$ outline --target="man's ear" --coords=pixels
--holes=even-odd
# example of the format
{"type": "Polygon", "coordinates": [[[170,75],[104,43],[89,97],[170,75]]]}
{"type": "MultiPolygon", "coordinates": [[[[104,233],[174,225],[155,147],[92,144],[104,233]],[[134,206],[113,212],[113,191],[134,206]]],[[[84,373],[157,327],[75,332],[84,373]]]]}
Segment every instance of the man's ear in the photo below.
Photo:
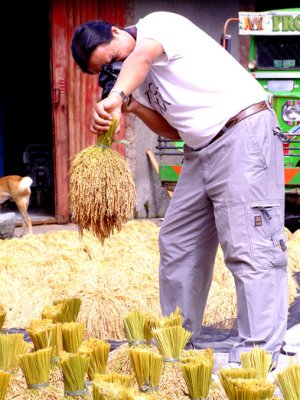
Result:
{"type": "Polygon", "coordinates": [[[111,32],[113,36],[115,36],[119,34],[120,33],[120,29],[118,27],[114,26],[111,27],[111,32]]]}

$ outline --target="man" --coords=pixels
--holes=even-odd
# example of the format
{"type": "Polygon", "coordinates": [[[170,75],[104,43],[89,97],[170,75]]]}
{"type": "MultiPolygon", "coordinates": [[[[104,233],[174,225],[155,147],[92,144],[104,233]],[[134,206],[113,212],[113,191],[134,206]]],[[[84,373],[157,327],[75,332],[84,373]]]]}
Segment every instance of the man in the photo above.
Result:
{"type": "Polygon", "coordinates": [[[91,132],[100,135],[107,130],[113,117],[120,118],[121,111],[135,113],[153,132],[173,140],[181,138],[185,141],[184,160],[181,174],[161,228],[159,242],[161,258],[159,279],[161,304],[164,315],[168,315],[178,306],[182,307],[185,328],[193,332],[192,343],[196,348],[199,343],[202,319],[213,274],[213,268],[218,242],[222,248],[226,265],[234,276],[237,293],[237,324],[240,338],[229,353],[229,362],[240,363],[240,352],[251,350],[255,344],[273,353],[273,362],[277,361],[285,333],[287,320],[287,261],[284,230],[284,191],[282,145],[276,116],[266,100],[266,93],[252,76],[212,38],[184,17],[169,12],[154,12],[136,23],[136,37],[131,30],[97,21],[88,22],[77,29],[72,40],[72,53],[75,60],[84,72],[98,74],[104,64],[114,61],[124,61],[118,78],[108,97],[96,104],[92,115],[91,132]],[[127,96],[134,93],[129,104],[127,96]]]}

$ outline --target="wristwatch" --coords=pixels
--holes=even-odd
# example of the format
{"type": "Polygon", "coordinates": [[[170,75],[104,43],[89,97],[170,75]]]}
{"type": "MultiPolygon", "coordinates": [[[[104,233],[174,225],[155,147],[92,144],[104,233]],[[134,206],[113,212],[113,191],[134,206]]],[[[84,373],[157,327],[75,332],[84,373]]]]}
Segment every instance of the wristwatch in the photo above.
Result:
{"type": "Polygon", "coordinates": [[[130,96],[125,95],[124,91],[123,90],[119,91],[115,90],[111,90],[110,93],[114,92],[115,93],[119,94],[119,95],[121,98],[123,103],[126,103],[124,104],[129,105],[131,100],[131,96],[129,95],[130,96]]]}

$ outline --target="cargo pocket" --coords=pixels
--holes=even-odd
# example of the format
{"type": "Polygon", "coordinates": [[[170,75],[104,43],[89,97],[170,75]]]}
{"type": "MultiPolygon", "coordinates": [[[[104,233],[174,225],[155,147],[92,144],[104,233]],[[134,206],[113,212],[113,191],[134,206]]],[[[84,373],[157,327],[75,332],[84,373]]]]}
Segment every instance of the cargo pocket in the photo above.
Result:
{"type": "Polygon", "coordinates": [[[252,257],[263,266],[268,267],[287,267],[286,240],[284,231],[283,214],[283,205],[279,202],[270,202],[262,202],[250,203],[248,211],[248,228],[252,257]]]}

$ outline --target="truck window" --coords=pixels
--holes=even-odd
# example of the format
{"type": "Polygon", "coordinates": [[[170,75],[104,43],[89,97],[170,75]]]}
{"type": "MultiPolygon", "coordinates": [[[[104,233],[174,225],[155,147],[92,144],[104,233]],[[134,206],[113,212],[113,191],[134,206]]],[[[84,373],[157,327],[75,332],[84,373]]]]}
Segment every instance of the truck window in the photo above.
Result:
{"type": "Polygon", "coordinates": [[[283,70],[292,69],[300,69],[300,43],[299,36],[260,36],[255,38],[256,42],[257,50],[257,65],[258,69],[285,69],[283,70]]]}

